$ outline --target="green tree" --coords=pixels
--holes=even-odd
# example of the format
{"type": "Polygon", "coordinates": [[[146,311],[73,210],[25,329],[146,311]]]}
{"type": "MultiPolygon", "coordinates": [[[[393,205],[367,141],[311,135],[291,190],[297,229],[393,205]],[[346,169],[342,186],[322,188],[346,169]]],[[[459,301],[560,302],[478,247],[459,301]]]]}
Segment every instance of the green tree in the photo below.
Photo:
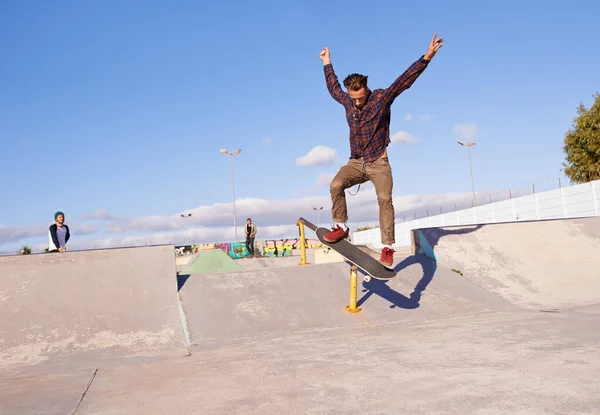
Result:
{"type": "Polygon", "coordinates": [[[27,255],[31,254],[32,251],[30,247],[26,245],[24,246],[23,246],[19,252],[19,254],[23,255],[27,255]]]}
{"type": "Polygon", "coordinates": [[[588,109],[581,103],[577,111],[578,115],[574,120],[572,128],[567,132],[564,141],[563,150],[566,155],[566,160],[563,164],[565,174],[574,183],[583,183],[593,180],[600,179],[600,93],[594,94],[594,104],[588,109]]]}

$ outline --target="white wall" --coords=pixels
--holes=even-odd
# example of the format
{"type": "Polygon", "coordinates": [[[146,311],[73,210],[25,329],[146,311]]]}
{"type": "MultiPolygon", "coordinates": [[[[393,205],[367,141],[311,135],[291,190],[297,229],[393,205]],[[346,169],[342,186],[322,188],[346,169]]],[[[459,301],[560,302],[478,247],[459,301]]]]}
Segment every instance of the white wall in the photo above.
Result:
{"type": "MultiPolygon", "coordinates": [[[[394,246],[411,246],[410,234],[413,229],[433,227],[523,221],[596,216],[600,216],[600,180],[589,182],[513,198],[506,200],[448,213],[407,221],[398,222],[396,217],[396,242],[394,246]]],[[[380,229],[379,228],[352,233],[352,240],[354,244],[363,244],[381,247],[380,229]]]]}

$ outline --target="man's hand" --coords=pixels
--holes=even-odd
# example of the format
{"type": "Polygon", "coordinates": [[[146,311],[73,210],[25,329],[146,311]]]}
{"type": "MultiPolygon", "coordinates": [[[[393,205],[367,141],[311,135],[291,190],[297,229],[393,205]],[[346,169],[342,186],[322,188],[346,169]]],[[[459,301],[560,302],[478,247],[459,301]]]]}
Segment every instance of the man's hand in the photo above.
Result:
{"type": "Polygon", "coordinates": [[[330,64],[331,62],[330,57],[330,53],[328,48],[326,46],[320,53],[319,55],[324,65],[330,64]]]}
{"type": "Polygon", "coordinates": [[[443,45],[443,38],[436,39],[437,35],[437,33],[436,32],[433,36],[428,48],[427,52],[425,53],[424,58],[429,61],[430,60],[434,57],[437,52],[443,45]]]}

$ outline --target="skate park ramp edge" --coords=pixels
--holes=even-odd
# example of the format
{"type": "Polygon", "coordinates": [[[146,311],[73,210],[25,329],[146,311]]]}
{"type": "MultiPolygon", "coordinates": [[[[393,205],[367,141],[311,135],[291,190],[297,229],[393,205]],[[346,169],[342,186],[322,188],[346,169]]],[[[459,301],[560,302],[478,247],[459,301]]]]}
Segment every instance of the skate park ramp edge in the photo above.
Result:
{"type": "Polygon", "coordinates": [[[468,279],[520,307],[551,310],[589,306],[600,302],[600,216],[582,218],[486,224],[415,229],[412,233],[413,253],[424,255],[449,268],[461,273],[468,279]]]}
{"type": "Polygon", "coordinates": [[[344,262],[282,268],[246,270],[242,272],[195,275],[186,278],[180,290],[184,311],[188,317],[192,353],[199,348],[228,347],[234,342],[251,339],[280,337],[299,332],[349,330],[395,323],[402,321],[411,323],[444,316],[488,312],[513,308],[508,302],[466,280],[459,275],[442,267],[437,267],[435,262],[422,255],[406,257],[397,264],[399,274],[390,281],[372,280],[366,283],[360,273],[357,290],[357,305],[363,309],[360,313],[351,315],[344,309],[349,303],[349,281],[350,265],[344,262]]]}
{"type": "Polygon", "coordinates": [[[0,326],[0,377],[46,373],[84,368],[119,357],[183,356],[189,352],[177,289],[174,247],[170,245],[155,246],[4,257],[0,257],[0,314],[3,320],[0,326]]]}
{"type": "Polygon", "coordinates": [[[231,272],[243,270],[243,267],[221,249],[200,250],[189,262],[183,273],[188,275],[197,274],[227,272],[231,272]]]}

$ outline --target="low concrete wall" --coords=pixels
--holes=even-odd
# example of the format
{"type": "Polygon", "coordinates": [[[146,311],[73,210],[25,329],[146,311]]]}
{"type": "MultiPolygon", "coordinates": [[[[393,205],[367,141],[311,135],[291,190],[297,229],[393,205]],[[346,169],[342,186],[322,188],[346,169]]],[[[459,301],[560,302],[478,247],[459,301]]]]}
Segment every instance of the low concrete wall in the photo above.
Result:
{"type": "Polygon", "coordinates": [[[25,368],[32,369],[39,365],[68,365],[76,368],[89,366],[100,360],[117,357],[132,356],[140,357],[160,353],[172,355],[185,355],[188,349],[177,293],[174,246],[161,246],[85,251],[5,257],[0,257],[0,313],[2,321],[0,325],[0,377],[8,372],[25,368]]]}
{"type": "Polygon", "coordinates": [[[567,219],[511,223],[428,228],[412,230],[413,253],[424,255],[460,272],[469,279],[515,304],[537,308],[578,306],[595,304],[600,301],[600,217],[567,219]]]}

